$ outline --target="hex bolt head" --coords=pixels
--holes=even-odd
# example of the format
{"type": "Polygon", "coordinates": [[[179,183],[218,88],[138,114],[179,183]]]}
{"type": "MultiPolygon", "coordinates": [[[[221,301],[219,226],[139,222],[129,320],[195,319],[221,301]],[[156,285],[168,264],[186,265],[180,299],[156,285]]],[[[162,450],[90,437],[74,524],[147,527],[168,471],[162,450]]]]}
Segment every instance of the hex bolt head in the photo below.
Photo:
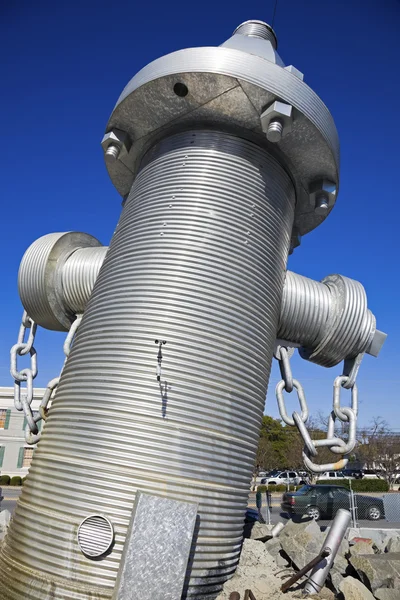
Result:
{"type": "Polygon", "coordinates": [[[282,138],[284,136],[291,131],[293,118],[292,106],[286,103],[279,101],[274,101],[269,107],[264,110],[260,117],[262,130],[264,131],[268,140],[274,143],[279,142],[282,138]]]}
{"type": "Polygon", "coordinates": [[[304,79],[304,74],[295,67],[293,65],[289,65],[289,66],[284,67],[284,71],[285,70],[291,73],[301,80],[303,81],[304,79]]]}
{"type": "Polygon", "coordinates": [[[129,153],[132,144],[129,135],[125,132],[121,130],[114,128],[109,132],[105,134],[102,140],[101,144],[104,150],[105,154],[105,158],[107,162],[114,162],[129,153]]]}
{"type": "Polygon", "coordinates": [[[107,148],[105,154],[111,161],[114,161],[118,159],[121,150],[120,146],[114,143],[111,143],[107,148]]]}
{"type": "Polygon", "coordinates": [[[283,122],[280,118],[276,118],[271,120],[268,126],[266,136],[269,141],[275,143],[281,140],[283,131],[283,122]]]}
{"type": "Polygon", "coordinates": [[[309,187],[310,203],[316,214],[322,216],[326,216],[331,208],[334,206],[336,200],[337,190],[336,183],[326,179],[321,179],[311,183],[309,187]]]}
{"type": "Polygon", "coordinates": [[[315,213],[322,216],[326,215],[328,213],[329,205],[329,198],[327,193],[325,192],[321,192],[316,195],[315,213]]]}

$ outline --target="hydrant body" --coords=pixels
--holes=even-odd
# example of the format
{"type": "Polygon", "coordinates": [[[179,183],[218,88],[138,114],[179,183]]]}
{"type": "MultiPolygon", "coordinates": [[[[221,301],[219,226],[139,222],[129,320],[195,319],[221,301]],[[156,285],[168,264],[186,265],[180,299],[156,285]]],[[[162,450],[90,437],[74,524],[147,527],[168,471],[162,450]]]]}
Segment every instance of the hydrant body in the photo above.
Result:
{"type": "MultiPolygon", "coordinates": [[[[50,598],[76,600],[111,599],[136,490],[199,502],[200,521],[186,597],[212,600],[236,568],[241,547],[243,524],[279,320],[287,257],[296,237],[318,225],[324,218],[315,208],[315,186],[325,187],[324,178],[337,186],[338,148],[335,127],[327,109],[296,73],[285,69],[275,51],[275,39],[267,25],[247,26],[221,48],[189,49],[160,59],[139,73],[124,91],[109,122],[105,153],[110,176],[125,199],[122,214],[87,306],[67,362],[9,532],[0,552],[1,588],[3,600],[44,600],[50,598]],[[80,522],[92,513],[105,515],[113,524],[116,539],[108,554],[95,561],[82,553],[76,538],[80,522]],[[165,340],[158,381],[156,340],[165,340]],[[278,105],[293,102],[292,110],[278,105]],[[271,141],[279,128],[281,138],[271,141]]],[[[330,211],[333,191],[327,195],[330,211]]]]}

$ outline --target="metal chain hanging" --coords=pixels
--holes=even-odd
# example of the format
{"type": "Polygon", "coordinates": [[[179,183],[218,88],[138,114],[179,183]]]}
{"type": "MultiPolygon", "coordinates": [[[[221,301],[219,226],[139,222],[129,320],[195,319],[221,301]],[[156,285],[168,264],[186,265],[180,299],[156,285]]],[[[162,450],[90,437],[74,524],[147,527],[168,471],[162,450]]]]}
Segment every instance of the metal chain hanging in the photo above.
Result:
{"type": "Polygon", "coordinates": [[[33,381],[38,372],[37,365],[37,356],[36,351],[33,345],[37,327],[36,323],[28,316],[24,310],[18,336],[17,343],[12,346],[10,354],[10,370],[11,374],[14,379],[14,405],[17,410],[23,411],[29,427],[32,432],[37,433],[38,431],[37,421],[34,416],[31,409],[31,405],[33,398],[33,381]],[[18,357],[30,354],[30,366],[19,370],[18,367],[18,357]],[[21,393],[21,384],[26,381],[26,393],[21,393]],[[28,331],[28,339],[24,341],[28,331]]]}
{"type": "Polygon", "coordinates": [[[281,418],[285,424],[297,427],[304,443],[304,448],[302,454],[305,467],[313,473],[320,473],[330,470],[339,470],[345,467],[349,459],[345,457],[333,463],[319,464],[314,463],[312,459],[317,456],[319,447],[328,447],[333,454],[347,455],[354,449],[356,442],[356,426],[358,410],[358,391],[355,381],[363,355],[359,355],[354,359],[345,361],[343,375],[336,377],[333,387],[333,407],[328,422],[327,437],[323,439],[313,440],[306,426],[309,414],[305,393],[299,381],[293,378],[290,363],[290,359],[294,351],[293,347],[277,345],[274,355],[278,361],[282,378],[276,386],[276,397],[281,418]],[[300,406],[300,412],[294,411],[291,418],[287,415],[283,390],[291,393],[295,388],[296,390],[300,406]],[[335,434],[335,423],[336,419],[349,424],[347,443],[335,434]],[[341,407],[340,400],[341,388],[351,389],[351,407],[341,407]]]}
{"type": "Polygon", "coordinates": [[[25,430],[25,440],[30,445],[34,445],[40,440],[41,434],[39,430],[38,423],[42,420],[46,420],[48,413],[48,404],[52,399],[56,390],[64,367],[70,352],[74,337],[82,319],[82,315],[78,315],[72,324],[64,342],[63,349],[65,355],[65,359],[59,376],[49,381],[47,385],[40,404],[39,410],[35,415],[31,408],[34,393],[33,386],[33,380],[37,375],[38,371],[37,366],[37,356],[36,351],[33,345],[36,333],[37,325],[30,316],[24,310],[17,343],[11,347],[10,371],[14,381],[14,402],[15,408],[19,411],[23,411],[27,422],[25,430]],[[30,353],[31,361],[30,367],[18,370],[17,365],[18,356],[23,356],[30,353]],[[26,381],[26,394],[21,392],[21,383],[26,381]],[[24,341],[27,329],[29,331],[28,340],[24,341]]]}

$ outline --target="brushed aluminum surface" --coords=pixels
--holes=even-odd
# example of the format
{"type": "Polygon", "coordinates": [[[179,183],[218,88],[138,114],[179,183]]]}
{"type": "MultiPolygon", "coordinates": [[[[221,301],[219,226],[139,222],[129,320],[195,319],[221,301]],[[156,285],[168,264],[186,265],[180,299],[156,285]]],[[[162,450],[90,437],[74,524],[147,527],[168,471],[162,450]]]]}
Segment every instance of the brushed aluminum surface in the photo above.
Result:
{"type": "Polygon", "coordinates": [[[19,270],[18,279],[19,293],[23,306],[30,316],[37,322],[41,322],[50,329],[59,327],[59,323],[54,316],[49,303],[47,295],[46,276],[46,268],[50,256],[55,245],[66,233],[57,232],[57,233],[48,234],[35,241],[24,254],[19,270]]]}
{"type": "Polygon", "coordinates": [[[96,248],[83,248],[75,251],[64,264],[61,275],[61,279],[65,302],[68,307],[74,314],[83,313],[88,299],[94,286],[95,281],[108,249],[107,247],[98,247],[96,248]]]}
{"type": "MultiPolygon", "coordinates": [[[[347,335],[348,341],[345,346],[339,339],[339,352],[334,360],[339,361],[363,352],[378,356],[380,349],[379,340],[386,335],[378,331],[378,347],[369,349],[376,330],[376,321],[374,316],[366,306],[366,296],[361,284],[345,278],[348,286],[356,288],[364,301],[353,305],[349,301],[343,308],[336,302],[336,295],[326,283],[316,281],[287,270],[283,291],[278,332],[278,338],[294,344],[308,348],[317,348],[321,341],[329,334],[335,333],[335,337],[347,335]]],[[[64,263],[61,274],[63,293],[62,301],[74,314],[83,312],[91,294],[98,274],[109,247],[97,247],[77,250],[64,263]]],[[[33,268],[42,269],[39,258],[33,268]]],[[[330,279],[341,280],[341,276],[330,276],[330,279]]]]}
{"type": "Polygon", "coordinates": [[[332,301],[329,288],[322,283],[287,270],[282,302],[278,337],[304,346],[315,347],[323,337],[330,312],[332,308],[332,301]]]}
{"type": "Polygon", "coordinates": [[[277,45],[277,40],[276,35],[272,27],[266,23],[262,21],[256,20],[249,20],[240,24],[234,31],[232,35],[239,34],[245,36],[260,38],[264,40],[270,41],[274,48],[276,49],[277,45]]]}
{"type": "Polygon", "coordinates": [[[26,482],[0,556],[0,597],[5,600],[46,600],[50,597],[66,600],[111,599],[136,490],[199,503],[200,524],[187,598],[214,598],[225,580],[234,573],[240,551],[244,519],[277,330],[285,270],[294,214],[294,188],[288,175],[268,153],[247,141],[216,131],[193,131],[170,137],[148,153],[129,195],[76,336],[26,482]],[[94,562],[82,555],[77,542],[77,527],[91,513],[106,515],[115,529],[115,542],[110,554],[94,562]],[[158,347],[153,340],[165,339],[160,383],[156,377],[158,347]]]}
{"type": "MultiPolygon", "coordinates": [[[[65,303],[66,295],[62,285],[61,276],[65,263],[74,252],[81,248],[92,248],[99,247],[100,254],[104,251],[99,241],[91,235],[79,232],[62,232],[44,235],[29,246],[22,259],[18,275],[18,286],[20,298],[25,309],[35,322],[48,329],[59,331],[68,331],[75,318],[75,312],[65,303]]],[[[78,301],[76,287],[79,283],[73,282],[71,290],[67,288],[67,294],[73,296],[74,301],[78,301]]],[[[93,268],[90,264],[88,271],[93,268]]],[[[74,265],[78,261],[73,259],[74,265]]]]}

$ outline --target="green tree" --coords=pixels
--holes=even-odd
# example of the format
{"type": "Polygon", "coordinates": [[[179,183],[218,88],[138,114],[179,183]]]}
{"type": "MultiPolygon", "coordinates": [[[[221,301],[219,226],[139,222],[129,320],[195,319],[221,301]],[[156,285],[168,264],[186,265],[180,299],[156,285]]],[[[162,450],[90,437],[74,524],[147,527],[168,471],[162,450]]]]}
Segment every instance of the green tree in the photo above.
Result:
{"type": "MultiPolygon", "coordinates": [[[[265,470],[269,470],[273,468],[284,469],[304,469],[302,454],[304,443],[296,427],[283,425],[279,419],[275,419],[269,416],[264,416],[261,425],[259,443],[256,458],[256,471],[265,470]]],[[[312,439],[322,439],[326,437],[326,424],[309,419],[306,425],[312,439]]],[[[316,463],[321,464],[334,462],[338,459],[337,455],[332,455],[327,448],[319,448],[317,457],[314,459],[316,463]]]]}
{"type": "Polygon", "coordinates": [[[286,466],[287,462],[288,454],[292,436],[288,432],[289,428],[283,427],[281,421],[266,415],[263,418],[260,430],[260,435],[256,461],[259,469],[269,469],[286,466]]]}

